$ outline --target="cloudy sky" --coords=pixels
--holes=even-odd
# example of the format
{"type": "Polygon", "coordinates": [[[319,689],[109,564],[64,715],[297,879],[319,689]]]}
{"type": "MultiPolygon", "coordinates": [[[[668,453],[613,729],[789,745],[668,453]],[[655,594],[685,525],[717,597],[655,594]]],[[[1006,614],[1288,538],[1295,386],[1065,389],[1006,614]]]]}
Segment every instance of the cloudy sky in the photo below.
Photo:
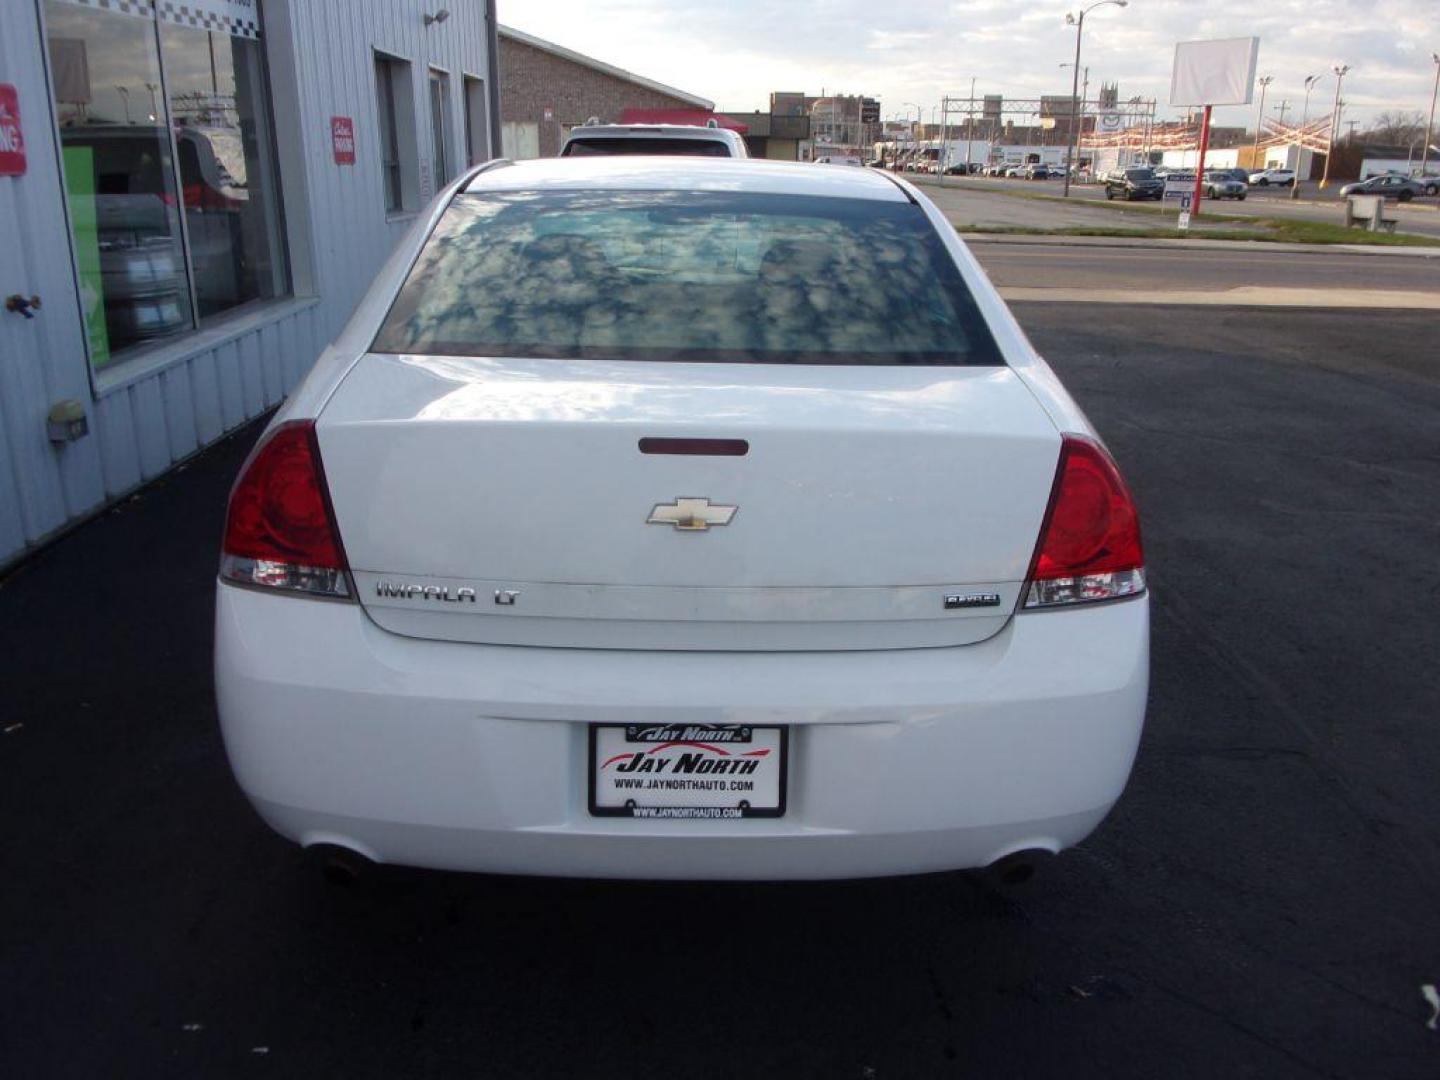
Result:
{"type": "MultiPolygon", "coordinates": [[[[862,93],[880,98],[885,117],[904,111],[903,102],[937,105],[943,94],[964,95],[973,76],[977,93],[1000,93],[1013,97],[1069,92],[1069,72],[1057,66],[1073,57],[1075,31],[1063,21],[1072,0],[939,0],[586,0],[499,0],[501,22],[717,102],[722,109],[763,109],[772,90],[862,93]]],[[[1198,0],[1130,0],[1128,8],[1103,7],[1087,16],[1082,63],[1089,66],[1092,98],[1101,81],[1118,81],[1122,100],[1136,95],[1155,96],[1165,116],[1174,43],[1181,40],[1243,36],[1261,37],[1259,73],[1276,76],[1265,98],[1267,114],[1285,100],[1298,120],[1305,77],[1343,62],[1352,65],[1344,83],[1345,117],[1366,123],[1382,110],[1428,111],[1435,67],[1429,56],[1440,49],[1440,0],[1248,0],[1227,4],[1198,0]]],[[[1216,123],[1253,125],[1255,105],[1217,111],[1216,123]]],[[[1312,116],[1329,109],[1334,84],[1332,76],[1311,97],[1312,116]]]]}

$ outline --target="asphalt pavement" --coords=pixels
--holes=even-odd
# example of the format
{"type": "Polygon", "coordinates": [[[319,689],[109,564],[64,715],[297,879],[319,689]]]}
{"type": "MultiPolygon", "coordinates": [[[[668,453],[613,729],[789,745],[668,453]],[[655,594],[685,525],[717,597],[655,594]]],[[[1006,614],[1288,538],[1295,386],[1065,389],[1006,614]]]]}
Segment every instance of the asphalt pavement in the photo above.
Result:
{"type": "Polygon", "coordinates": [[[250,427],[0,578],[0,659],[8,692],[0,729],[0,1076],[815,1077],[869,1080],[903,1077],[1435,1077],[1440,1071],[1440,1032],[1428,1030],[1421,984],[1440,982],[1440,668],[1435,664],[1440,504],[1440,369],[1434,350],[1440,315],[1415,312],[1261,311],[1017,304],[1017,317],[1110,442],[1141,505],[1154,592],[1154,671],[1148,724],[1130,789],[1102,829],[1019,894],[967,875],[784,886],[598,884],[381,870],[356,889],[337,889],[255,817],[231,782],[216,727],[209,662],[215,554],[226,490],[257,429],[250,427]]]}

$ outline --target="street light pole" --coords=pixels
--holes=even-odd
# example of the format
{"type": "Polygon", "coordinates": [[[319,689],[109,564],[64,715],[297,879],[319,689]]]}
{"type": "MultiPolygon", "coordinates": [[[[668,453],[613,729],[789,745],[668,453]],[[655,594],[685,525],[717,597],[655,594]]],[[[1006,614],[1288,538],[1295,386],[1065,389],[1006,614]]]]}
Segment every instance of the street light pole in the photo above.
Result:
{"type": "Polygon", "coordinates": [[[976,78],[972,77],[969,96],[966,126],[966,142],[965,175],[969,177],[971,170],[971,156],[974,120],[974,95],[976,78]]]}
{"type": "Polygon", "coordinates": [[[1422,149],[1422,159],[1420,173],[1422,177],[1426,175],[1429,148],[1433,129],[1437,96],[1440,96],[1440,53],[1432,53],[1432,60],[1436,66],[1436,76],[1435,85],[1432,91],[1432,100],[1426,130],[1424,145],[1422,149]]]}
{"type": "Polygon", "coordinates": [[[1257,80],[1261,90],[1256,126],[1255,137],[1252,149],[1252,169],[1256,169],[1264,110],[1265,97],[1267,88],[1273,81],[1273,75],[1266,75],[1257,80]]]}
{"type": "MultiPolygon", "coordinates": [[[[1085,105],[1088,99],[1088,65],[1085,65],[1082,70],[1079,117],[1080,133],[1083,137],[1085,105]]],[[[1062,62],[1058,66],[1062,68],[1074,66],[1069,62],[1062,62]]],[[[1078,140],[1076,154],[1078,159],[1078,140]]],[[[1079,173],[1078,160],[1076,170],[1079,173]]]]}
{"type": "Polygon", "coordinates": [[[1082,9],[1077,16],[1072,13],[1066,13],[1066,23],[1076,27],[1076,41],[1072,77],[1072,103],[1071,124],[1066,150],[1064,183],[1062,197],[1068,197],[1070,187],[1072,160],[1078,153],[1079,132],[1078,127],[1079,102],[1078,98],[1081,67],[1080,60],[1084,18],[1090,12],[1101,6],[1111,5],[1123,8],[1128,5],[1128,0],[1100,0],[1082,9]]]}
{"type": "Polygon", "coordinates": [[[1344,76],[1350,69],[1348,64],[1335,65],[1332,69],[1337,77],[1337,81],[1332,118],[1331,133],[1327,152],[1325,165],[1319,187],[1323,190],[1327,187],[1332,164],[1339,121],[1340,95],[1344,76]]]}
{"type": "MultiPolygon", "coordinates": [[[[1295,180],[1291,186],[1290,197],[1291,201],[1298,200],[1301,177],[1300,164],[1307,149],[1302,141],[1305,136],[1305,129],[1308,123],[1308,104],[1310,95],[1315,85],[1325,77],[1325,73],[1308,76],[1304,81],[1305,93],[1302,121],[1296,143],[1295,180]]],[[[1310,171],[1307,166],[1306,173],[1310,171]]],[[[1308,181],[1308,175],[1304,178],[1308,181]]]]}

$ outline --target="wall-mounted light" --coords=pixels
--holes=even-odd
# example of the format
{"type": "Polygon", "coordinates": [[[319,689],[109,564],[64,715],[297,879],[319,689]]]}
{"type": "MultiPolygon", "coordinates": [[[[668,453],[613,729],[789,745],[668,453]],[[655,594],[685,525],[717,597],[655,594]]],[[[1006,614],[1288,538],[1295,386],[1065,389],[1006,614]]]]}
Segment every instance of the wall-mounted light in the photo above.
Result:
{"type": "Polygon", "coordinates": [[[448,9],[442,8],[433,15],[428,13],[423,16],[424,24],[427,28],[434,24],[442,23],[448,19],[450,15],[448,9]]]}

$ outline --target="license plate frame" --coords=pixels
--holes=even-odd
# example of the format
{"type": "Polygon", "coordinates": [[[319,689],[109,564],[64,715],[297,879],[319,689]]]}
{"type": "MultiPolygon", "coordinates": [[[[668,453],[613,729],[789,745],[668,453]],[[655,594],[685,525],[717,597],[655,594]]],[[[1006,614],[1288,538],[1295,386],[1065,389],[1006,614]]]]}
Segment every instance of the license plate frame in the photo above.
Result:
{"type": "Polygon", "coordinates": [[[589,724],[587,763],[588,811],[594,817],[645,820],[737,820],[784,817],[787,807],[789,759],[789,728],[783,725],[625,724],[589,724]],[[726,782],[723,791],[703,787],[662,789],[652,792],[648,802],[643,795],[618,802],[612,778],[603,785],[599,773],[622,756],[641,756],[671,763],[644,775],[670,785],[683,776],[687,781],[726,782]],[[751,805],[742,792],[730,790],[730,782],[742,782],[752,774],[774,789],[773,804],[767,789],[761,805],[751,805]],[[690,758],[688,771],[669,772],[684,757],[690,758]],[[755,763],[755,768],[744,772],[746,761],[755,763]],[[622,748],[651,746],[647,751],[622,748]],[[601,762],[602,750],[609,755],[609,761],[601,762]],[[700,772],[705,762],[717,763],[700,772]],[[667,738],[671,735],[684,735],[690,738],[667,738]]]}

